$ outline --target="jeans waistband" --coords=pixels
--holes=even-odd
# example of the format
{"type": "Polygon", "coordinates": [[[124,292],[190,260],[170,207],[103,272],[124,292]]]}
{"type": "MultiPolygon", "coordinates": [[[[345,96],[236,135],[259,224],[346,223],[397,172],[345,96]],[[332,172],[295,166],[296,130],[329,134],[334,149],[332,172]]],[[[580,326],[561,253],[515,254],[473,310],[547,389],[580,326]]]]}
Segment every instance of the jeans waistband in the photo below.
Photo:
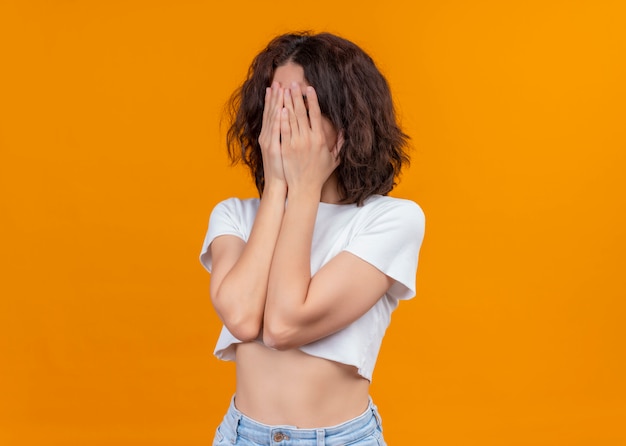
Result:
{"type": "Polygon", "coordinates": [[[371,436],[382,435],[382,429],[380,417],[377,409],[370,398],[367,409],[360,415],[343,423],[334,426],[308,429],[303,429],[287,425],[267,425],[254,420],[246,416],[235,407],[235,397],[233,397],[228,411],[220,428],[226,430],[221,432],[225,437],[230,437],[234,444],[238,435],[239,436],[259,444],[268,445],[287,446],[294,445],[337,446],[357,441],[365,437],[371,436]]]}

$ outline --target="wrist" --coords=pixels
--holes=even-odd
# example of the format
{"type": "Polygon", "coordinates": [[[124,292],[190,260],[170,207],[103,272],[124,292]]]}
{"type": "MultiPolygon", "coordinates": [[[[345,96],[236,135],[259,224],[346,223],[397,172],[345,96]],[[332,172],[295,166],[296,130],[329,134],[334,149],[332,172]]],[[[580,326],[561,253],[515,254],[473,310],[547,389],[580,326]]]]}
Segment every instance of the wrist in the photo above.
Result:
{"type": "Polygon", "coordinates": [[[262,196],[269,198],[277,198],[283,200],[287,197],[287,185],[286,181],[282,180],[278,180],[274,179],[274,180],[266,182],[264,186],[262,196]]]}
{"type": "Polygon", "coordinates": [[[292,201],[299,202],[308,202],[319,203],[321,198],[321,188],[304,187],[290,186],[287,192],[287,198],[292,201]]]}

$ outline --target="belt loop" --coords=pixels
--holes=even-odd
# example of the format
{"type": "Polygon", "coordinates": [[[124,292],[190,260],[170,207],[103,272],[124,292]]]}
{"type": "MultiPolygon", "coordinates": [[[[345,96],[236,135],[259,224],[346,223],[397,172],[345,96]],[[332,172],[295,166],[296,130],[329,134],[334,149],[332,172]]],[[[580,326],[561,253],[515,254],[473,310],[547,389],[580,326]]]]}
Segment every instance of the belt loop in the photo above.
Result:
{"type": "Polygon", "coordinates": [[[378,426],[378,427],[382,433],[382,420],[377,408],[375,404],[371,401],[370,403],[372,412],[377,422],[378,426]]]}
{"type": "Polygon", "coordinates": [[[325,444],[325,430],[323,429],[317,429],[316,432],[317,441],[316,442],[316,446],[324,446],[325,444]]]}
{"type": "Polygon", "coordinates": [[[234,429],[232,440],[231,439],[232,444],[236,444],[237,440],[239,436],[239,427],[241,419],[242,414],[237,412],[235,415],[234,425],[234,429]]]}

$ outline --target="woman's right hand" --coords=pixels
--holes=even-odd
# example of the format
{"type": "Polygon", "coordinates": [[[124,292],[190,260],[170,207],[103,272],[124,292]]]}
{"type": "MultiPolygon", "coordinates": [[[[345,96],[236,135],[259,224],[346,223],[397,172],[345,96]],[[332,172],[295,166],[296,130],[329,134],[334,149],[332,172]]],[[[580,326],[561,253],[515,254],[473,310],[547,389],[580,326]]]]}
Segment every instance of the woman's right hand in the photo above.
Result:
{"type": "Polygon", "coordinates": [[[286,187],[286,183],[281,153],[280,131],[281,117],[281,111],[284,105],[284,91],[277,82],[273,82],[271,87],[266,88],[262,127],[258,141],[260,145],[262,153],[265,183],[265,187],[276,182],[286,187]]]}
{"type": "MultiPolygon", "coordinates": [[[[266,90],[262,126],[258,141],[261,149],[265,183],[260,202],[249,236],[245,242],[238,236],[228,234],[215,238],[210,245],[212,261],[211,282],[211,300],[218,314],[230,332],[243,342],[249,342],[258,338],[263,322],[270,267],[285,209],[285,201],[287,190],[281,154],[280,133],[280,114],[284,105],[283,92],[278,83],[274,83],[266,90]]],[[[226,218],[230,213],[223,210],[220,218],[226,218]]]]}

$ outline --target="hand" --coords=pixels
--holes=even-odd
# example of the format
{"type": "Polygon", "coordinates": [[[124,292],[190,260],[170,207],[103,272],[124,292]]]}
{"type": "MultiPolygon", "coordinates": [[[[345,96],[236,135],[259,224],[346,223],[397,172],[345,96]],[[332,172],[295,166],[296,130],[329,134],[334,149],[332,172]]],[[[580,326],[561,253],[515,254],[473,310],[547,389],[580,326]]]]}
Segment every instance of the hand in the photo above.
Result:
{"type": "Polygon", "coordinates": [[[285,183],[285,178],[281,153],[280,133],[281,119],[281,113],[284,103],[284,91],[277,82],[273,82],[271,87],[266,88],[265,101],[264,105],[262,127],[258,141],[261,147],[264,171],[265,185],[277,182],[285,183]]]}
{"type": "Polygon", "coordinates": [[[306,96],[308,104],[308,115],[300,86],[296,83],[292,83],[291,89],[284,90],[284,107],[281,112],[280,129],[281,141],[281,149],[285,178],[290,190],[304,188],[316,193],[320,193],[323,185],[339,164],[338,154],[341,144],[341,137],[336,141],[329,141],[334,145],[330,147],[326,137],[323,120],[315,90],[310,86],[306,88],[306,96]]]}

